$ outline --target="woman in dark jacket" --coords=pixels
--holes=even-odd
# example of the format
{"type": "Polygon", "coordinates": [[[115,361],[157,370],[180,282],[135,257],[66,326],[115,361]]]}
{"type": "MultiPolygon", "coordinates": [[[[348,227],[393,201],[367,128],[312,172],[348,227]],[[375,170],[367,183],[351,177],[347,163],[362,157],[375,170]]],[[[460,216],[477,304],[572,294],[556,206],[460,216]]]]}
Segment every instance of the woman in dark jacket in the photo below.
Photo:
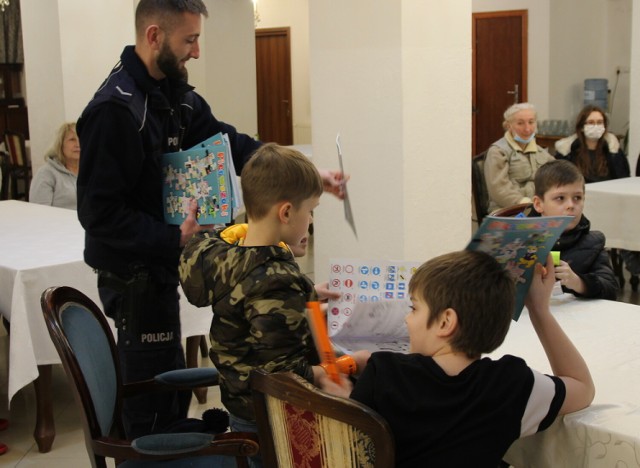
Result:
{"type": "Polygon", "coordinates": [[[577,116],[575,129],[576,133],[566,138],[557,141],[555,145],[557,159],[566,159],[576,164],[583,174],[587,183],[620,178],[630,176],[630,168],[626,156],[620,147],[620,143],[614,134],[607,131],[609,123],[608,118],[602,109],[593,105],[586,105],[577,116]]]}

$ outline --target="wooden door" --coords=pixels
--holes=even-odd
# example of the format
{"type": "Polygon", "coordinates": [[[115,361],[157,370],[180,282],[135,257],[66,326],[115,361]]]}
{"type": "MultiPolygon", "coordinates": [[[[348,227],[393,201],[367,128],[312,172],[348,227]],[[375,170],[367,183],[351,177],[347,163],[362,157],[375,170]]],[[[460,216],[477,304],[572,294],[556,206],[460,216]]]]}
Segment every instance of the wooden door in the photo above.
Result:
{"type": "Polygon", "coordinates": [[[258,129],[259,138],[266,142],[275,142],[281,145],[293,145],[292,102],[290,32],[289,28],[256,29],[256,54],[258,129]]]}
{"type": "Polygon", "coordinates": [[[472,32],[473,45],[472,112],[472,154],[477,154],[485,150],[505,133],[502,127],[503,113],[513,102],[527,102],[527,10],[474,13],[472,32]]]}

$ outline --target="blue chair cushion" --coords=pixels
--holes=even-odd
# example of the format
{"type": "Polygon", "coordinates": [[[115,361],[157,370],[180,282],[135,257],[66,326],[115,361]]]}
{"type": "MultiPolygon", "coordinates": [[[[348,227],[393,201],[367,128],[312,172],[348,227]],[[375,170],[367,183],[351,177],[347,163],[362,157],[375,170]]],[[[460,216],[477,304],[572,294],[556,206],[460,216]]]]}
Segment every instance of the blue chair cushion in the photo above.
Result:
{"type": "Polygon", "coordinates": [[[181,369],[165,372],[154,377],[155,381],[163,384],[175,386],[189,386],[194,387],[218,385],[219,373],[215,368],[188,368],[186,369],[181,369]]]}
{"type": "Polygon", "coordinates": [[[237,468],[235,457],[214,455],[214,456],[193,457],[162,461],[138,460],[128,460],[118,465],[118,468],[151,468],[155,467],[164,468],[237,468]]]}
{"type": "Polygon", "coordinates": [[[202,449],[210,445],[213,439],[212,434],[200,433],[168,433],[166,434],[154,434],[140,437],[132,441],[131,445],[134,450],[140,453],[152,455],[163,455],[182,454],[202,449]]]}

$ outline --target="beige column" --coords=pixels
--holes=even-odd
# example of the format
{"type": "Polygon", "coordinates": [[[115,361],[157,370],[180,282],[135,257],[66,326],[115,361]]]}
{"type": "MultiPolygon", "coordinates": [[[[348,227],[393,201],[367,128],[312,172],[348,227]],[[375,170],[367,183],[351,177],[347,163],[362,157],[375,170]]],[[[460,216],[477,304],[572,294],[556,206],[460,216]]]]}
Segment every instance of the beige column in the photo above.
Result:
{"type": "Polygon", "coordinates": [[[342,204],[330,196],[324,196],[316,213],[315,274],[317,280],[325,280],[330,257],[401,259],[423,261],[441,253],[464,248],[471,234],[470,158],[471,154],[471,0],[451,2],[413,0],[372,2],[364,0],[324,0],[310,2],[310,61],[313,156],[318,167],[336,168],[338,164],[335,141],[337,132],[341,134],[345,171],[352,175],[349,191],[358,232],[357,240],[344,220],[342,204]]]}

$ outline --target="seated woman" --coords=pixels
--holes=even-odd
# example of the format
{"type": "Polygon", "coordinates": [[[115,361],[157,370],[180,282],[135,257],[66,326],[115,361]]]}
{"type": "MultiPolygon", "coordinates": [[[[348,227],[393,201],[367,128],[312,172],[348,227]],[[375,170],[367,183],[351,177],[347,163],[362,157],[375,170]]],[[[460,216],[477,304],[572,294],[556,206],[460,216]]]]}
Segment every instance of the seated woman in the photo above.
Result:
{"type": "Polygon", "coordinates": [[[77,209],[76,188],[80,154],[80,147],[75,122],[65,123],[59,128],[54,144],[45,157],[45,164],[36,173],[31,183],[29,201],[34,203],[70,209],[77,209]]]}
{"type": "Polygon", "coordinates": [[[538,146],[535,139],[537,116],[535,108],[531,103],[519,103],[511,106],[504,112],[504,119],[503,126],[505,133],[503,137],[491,145],[487,152],[484,165],[484,171],[489,197],[489,212],[512,205],[531,202],[534,194],[534,179],[537,169],[544,164],[555,159],[545,149],[538,146]]]}
{"type": "Polygon", "coordinates": [[[587,105],[581,110],[576,119],[575,133],[568,137],[557,141],[555,145],[556,151],[556,158],[569,160],[578,166],[585,178],[586,183],[621,178],[630,176],[630,169],[628,161],[615,135],[607,131],[609,123],[606,113],[599,107],[592,105],[587,105]]]}

